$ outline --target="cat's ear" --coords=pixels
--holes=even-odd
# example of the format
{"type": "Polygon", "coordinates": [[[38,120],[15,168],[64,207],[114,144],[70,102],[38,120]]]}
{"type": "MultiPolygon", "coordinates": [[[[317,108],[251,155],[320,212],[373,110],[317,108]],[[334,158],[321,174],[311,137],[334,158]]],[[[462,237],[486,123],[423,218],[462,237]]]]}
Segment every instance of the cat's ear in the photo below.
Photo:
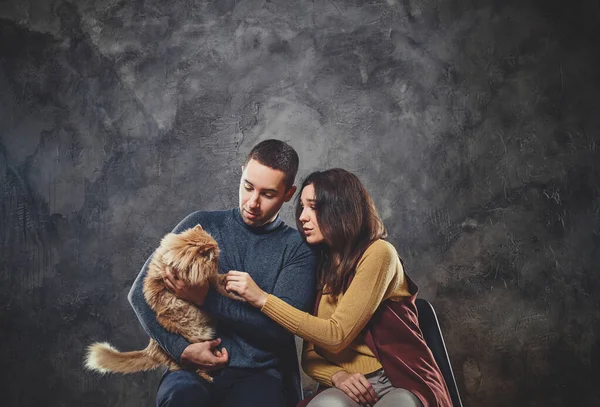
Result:
{"type": "Polygon", "coordinates": [[[203,229],[201,225],[199,224],[197,224],[193,229],[197,231],[202,231],[203,229]]]}

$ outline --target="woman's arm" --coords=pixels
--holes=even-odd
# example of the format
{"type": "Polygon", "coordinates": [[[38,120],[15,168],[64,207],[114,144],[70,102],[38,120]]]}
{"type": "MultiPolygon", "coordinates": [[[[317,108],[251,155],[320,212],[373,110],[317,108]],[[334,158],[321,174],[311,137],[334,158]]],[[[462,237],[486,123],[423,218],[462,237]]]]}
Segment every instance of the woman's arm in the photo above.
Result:
{"type": "Polygon", "coordinates": [[[333,386],[332,380],[332,376],[340,371],[344,371],[344,368],[341,367],[330,362],[317,353],[313,344],[309,342],[305,341],[303,343],[302,358],[301,362],[302,368],[307,375],[319,383],[326,386],[331,387],[333,386]]]}
{"type": "Polygon", "coordinates": [[[378,401],[378,397],[372,386],[363,374],[357,373],[351,374],[338,365],[333,364],[318,354],[315,349],[313,344],[304,341],[302,359],[302,367],[306,374],[321,384],[330,387],[335,387],[341,390],[356,402],[363,405],[373,405],[378,401]]]}
{"type": "Polygon", "coordinates": [[[291,332],[314,344],[331,352],[336,353],[348,346],[366,325],[382,301],[393,280],[396,288],[404,284],[404,276],[402,267],[397,254],[393,246],[385,241],[377,241],[368,248],[358,264],[355,276],[348,289],[340,300],[332,316],[328,319],[319,318],[298,310],[275,296],[266,294],[256,287],[255,283],[244,276],[242,283],[239,275],[234,276],[232,284],[234,289],[249,302],[255,306],[261,307],[262,312],[291,332]]]}

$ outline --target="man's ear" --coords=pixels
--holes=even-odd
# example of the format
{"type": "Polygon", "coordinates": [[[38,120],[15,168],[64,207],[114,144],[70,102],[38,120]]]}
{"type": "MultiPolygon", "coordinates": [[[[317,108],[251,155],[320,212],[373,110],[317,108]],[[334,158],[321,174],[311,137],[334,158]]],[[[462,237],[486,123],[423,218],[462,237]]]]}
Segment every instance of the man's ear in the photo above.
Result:
{"type": "Polygon", "coordinates": [[[291,200],[297,189],[298,188],[294,185],[293,184],[285,193],[284,202],[287,202],[291,200]]]}

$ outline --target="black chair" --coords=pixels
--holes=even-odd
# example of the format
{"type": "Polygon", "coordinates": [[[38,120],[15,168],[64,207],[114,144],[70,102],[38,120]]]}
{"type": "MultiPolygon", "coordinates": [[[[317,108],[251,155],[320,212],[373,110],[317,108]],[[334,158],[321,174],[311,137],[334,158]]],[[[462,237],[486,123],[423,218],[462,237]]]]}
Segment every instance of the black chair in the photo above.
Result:
{"type": "Polygon", "coordinates": [[[449,391],[452,401],[454,407],[462,407],[462,402],[458,390],[452,368],[436,314],[432,305],[426,300],[418,297],[415,302],[417,308],[419,324],[425,340],[429,348],[430,348],[443,376],[449,391]]]}
{"type": "MultiPolygon", "coordinates": [[[[443,376],[449,391],[453,407],[463,407],[445,344],[434,308],[428,301],[422,298],[416,298],[415,303],[418,314],[419,325],[424,337],[425,341],[430,349],[443,376]]],[[[316,392],[320,387],[317,383],[316,392]]]]}

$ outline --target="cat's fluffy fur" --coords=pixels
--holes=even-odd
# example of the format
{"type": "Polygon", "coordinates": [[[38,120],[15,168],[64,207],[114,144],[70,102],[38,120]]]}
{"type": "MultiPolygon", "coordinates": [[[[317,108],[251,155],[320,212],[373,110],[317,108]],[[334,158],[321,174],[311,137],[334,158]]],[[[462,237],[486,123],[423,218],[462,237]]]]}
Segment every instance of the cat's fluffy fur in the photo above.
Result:
{"type": "MultiPolygon", "coordinates": [[[[219,251],[217,242],[198,225],[179,234],[170,233],[163,238],[150,263],[143,287],[144,296],[151,309],[155,312],[158,322],[168,331],[181,335],[192,343],[210,340],[215,336],[214,328],[209,316],[195,305],[178,298],[166,288],[163,279],[167,265],[177,270],[178,278],[189,285],[210,284],[222,294],[237,299],[235,295],[226,292],[224,288],[224,276],[219,276],[217,266],[219,251]]],[[[119,352],[107,343],[95,343],[88,347],[85,365],[88,369],[103,373],[113,372],[130,373],[154,369],[166,365],[172,370],[178,370],[182,368],[151,338],[149,344],[145,349],[131,352],[119,352]]],[[[211,382],[210,376],[204,372],[197,372],[211,382]]]]}

